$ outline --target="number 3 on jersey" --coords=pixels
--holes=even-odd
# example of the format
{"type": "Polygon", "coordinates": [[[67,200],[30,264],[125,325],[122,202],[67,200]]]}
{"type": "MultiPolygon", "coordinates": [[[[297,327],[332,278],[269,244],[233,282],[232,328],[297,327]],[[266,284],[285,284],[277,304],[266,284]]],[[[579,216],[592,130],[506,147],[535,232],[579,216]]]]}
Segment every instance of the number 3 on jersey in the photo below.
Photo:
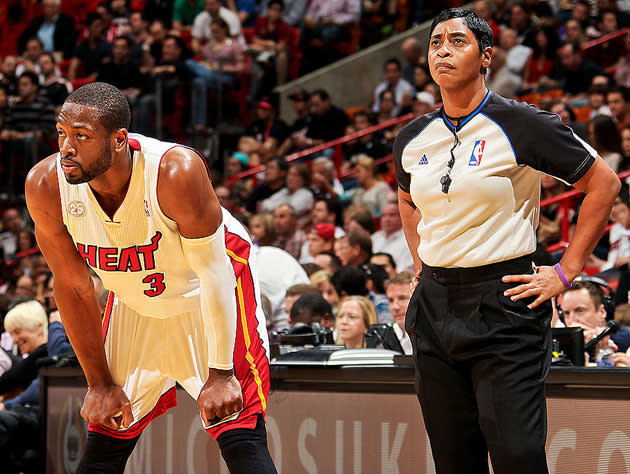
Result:
{"type": "Polygon", "coordinates": [[[158,296],[164,292],[166,285],[163,280],[164,280],[164,273],[154,273],[146,276],[141,282],[151,285],[149,289],[144,290],[144,294],[150,297],[154,297],[158,296]]]}

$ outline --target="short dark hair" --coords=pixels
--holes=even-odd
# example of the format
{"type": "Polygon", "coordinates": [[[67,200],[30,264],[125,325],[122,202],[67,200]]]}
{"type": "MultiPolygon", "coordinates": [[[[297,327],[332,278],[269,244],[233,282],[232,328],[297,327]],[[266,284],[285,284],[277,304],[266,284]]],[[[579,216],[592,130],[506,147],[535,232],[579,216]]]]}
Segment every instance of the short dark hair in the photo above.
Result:
{"type": "Polygon", "coordinates": [[[117,41],[122,40],[126,42],[127,46],[127,47],[131,48],[133,45],[134,44],[130,37],[125,35],[119,35],[121,36],[117,36],[113,41],[114,44],[117,41]]]}
{"type": "Polygon", "coordinates": [[[321,196],[317,198],[316,197],[315,202],[321,201],[325,203],[327,207],[328,212],[335,214],[335,225],[339,226],[343,225],[343,205],[339,199],[333,196],[329,197],[321,196]]]}
{"type": "Polygon", "coordinates": [[[86,16],[84,24],[85,24],[85,27],[89,28],[94,22],[98,20],[103,21],[103,18],[97,13],[94,12],[90,13],[86,16]]]}
{"type": "Polygon", "coordinates": [[[546,111],[551,112],[551,109],[557,105],[562,104],[569,114],[570,118],[570,119],[573,123],[576,119],[576,117],[575,113],[570,105],[560,99],[554,99],[550,101],[549,101],[545,107],[544,108],[546,111]]]}
{"type": "Polygon", "coordinates": [[[331,282],[340,296],[344,295],[358,295],[365,296],[369,294],[369,291],[367,287],[367,277],[363,271],[356,266],[349,265],[344,267],[331,276],[331,282]]]}
{"type": "Polygon", "coordinates": [[[370,263],[366,263],[359,268],[365,273],[368,280],[372,281],[374,292],[378,294],[385,294],[385,283],[388,278],[388,274],[382,266],[375,264],[370,263]]]}
{"type": "Polygon", "coordinates": [[[280,170],[284,171],[288,171],[289,167],[289,163],[286,160],[284,156],[276,155],[269,159],[268,163],[273,162],[275,162],[278,166],[280,170]]]}
{"type": "Polygon", "coordinates": [[[28,70],[22,73],[19,78],[20,79],[24,77],[27,77],[31,82],[33,84],[39,87],[39,80],[38,76],[35,72],[28,70]]]}
{"type": "Polygon", "coordinates": [[[588,94],[600,94],[604,96],[605,97],[610,89],[608,87],[602,84],[594,84],[596,85],[591,85],[588,90],[588,94]]]}
{"type": "Polygon", "coordinates": [[[394,57],[386,60],[384,64],[384,70],[388,65],[393,64],[394,64],[400,72],[401,68],[401,65],[400,60],[394,57]]]}
{"type": "MultiPolygon", "coordinates": [[[[367,120],[369,125],[373,126],[377,124],[377,117],[371,112],[370,111],[361,109],[361,110],[356,111],[352,117],[353,121],[358,117],[365,117],[367,120]]],[[[379,96],[379,99],[382,94],[382,92],[379,96]]]]}
{"type": "Polygon", "coordinates": [[[564,293],[567,293],[573,291],[577,291],[581,289],[586,289],[594,305],[595,309],[597,309],[603,304],[606,296],[601,286],[594,283],[590,281],[574,281],[571,288],[567,289],[564,293]]]}
{"type": "Polygon", "coordinates": [[[28,38],[25,43],[27,43],[31,41],[36,41],[43,49],[43,44],[41,40],[36,36],[32,36],[28,38]]]}
{"type": "Polygon", "coordinates": [[[355,221],[363,229],[370,234],[374,233],[375,229],[374,219],[371,213],[367,211],[359,211],[353,214],[348,220],[355,221]]]}
{"type": "Polygon", "coordinates": [[[337,272],[342,266],[342,264],[339,258],[331,251],[324,251],[326,252],[321,252],[316,255],[326,255],[330,257],[331,259],[330,265],[330,269],[333,273],[333,274],[337,272]]]}
{"type": "Polygon", "coordinates": [[[390,265],[394,268],[396,268],[396,263],[393,256],[389,253],[383,252],[377,252],[373,254],[372,257],[379,256],[385,256],[387,259],[390,265]]]}
{"type": "Polygon", "coordinates": [[[372,243],[370,235],[367,231],[363,231],[359,229],[354,229],[347,234],[348,244],[352,247],[359,246],[360,249],[366,253],[371,256],[372,254],[372,243]]]}
{"type": "Polygon", "coordinates": [[[379,101],[382,101],[385,95],[387,94],[391,94],[392,98],[392,102],[395,104],[397,103],[396,101],[396,97],[394,91],[391,90],[386,88],[387,89],[385,89],[379,93],[379,101]]]}
{"type": "Polygon", "coordinates": [[[619,86],[613,86],[612,88],[611,86],[607,92],[607,95],[613,93],[618,93],[622,96],[623,100],[627,102],[630,101],[630,89],[625,87],[619,86]]]}
{"type": "Polygon", "coordinates": [[[97,110],[97,118],[105,128],[109,134],[120,129],[128,129],[131,117],[129,105],[125,96],[115,87],[109,84],[102,82],[94,82],[83,86],[71,93],[66,99],[64,104],[73,104],[82,105],[93,108],[97,110]]]}
{"type": "Polygon", "coordinates": [[[280,5],[283,10],[284,10],[285,5],[283,0],[271,0],[268,2],[267,9],[268,9],[273,5],[275,4],[280,5]]]}
{"type": "Polygon", "coordinates": [[[40,56],[40,58],[44,56],[45,56],[49,57],[52,63],[55,64],[56,64],[56,61],[54,55],[50,52],[48,52],[44,51],[40,56]]]}
{"type": "Polygon", "coordinates": [[[473,33],[476,37],[480,53],[482,53],[487,47],[492,47],[493,41],[492,42],[493,36],[492,31],[487,22],[471,10],[460,8],[448,8],[450,9],[443,10],[432,22],[429,33],[429,42],[434,28],[440,23],[455,18],[462,18],[467,26],[473,33]]]}
{"type": "Polygon", "coordinates": [[[323,297],[320,293],[307,293],[300,296],[294,303],[290,312],[290,318],[292,323],[301,322],[305,322],[305,320],[310,320],[317,319],[321,320],[327,317],[332,317],[332,306],[323,297]]]}
{"type": "Polygon", "coordinates": [[[317,89],[313,91],[312,91],[310,95],[313,96],[318,96],[320,100],[324,101],[329,100],[330,100],[330,96],[328,92],[326,90],[322,89],[317,89]]]}
{"type": "Polygon", "coordinates": [[[212,20],[212,24],[214,24],[218,26],[227,32],[227,36],[230,36],[230,28],[228,24],[223,18],[220,17],[212,20]]]}

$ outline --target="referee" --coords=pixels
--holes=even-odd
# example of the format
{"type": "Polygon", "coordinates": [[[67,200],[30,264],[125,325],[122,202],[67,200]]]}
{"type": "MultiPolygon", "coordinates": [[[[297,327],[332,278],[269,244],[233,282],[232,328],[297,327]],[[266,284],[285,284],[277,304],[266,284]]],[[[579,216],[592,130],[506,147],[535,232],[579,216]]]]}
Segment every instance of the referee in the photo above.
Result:
{"type": "Polygon", "coordinates": [[[545,454],[546,414],[544,383],[550,364],[550,298],[569,287],[601,235],[620,186],[618,178],[590,146],[583,142],[553,114],[501,97],[486,88],[484,75],[492,60],[492,32],[486,22],[467,9],[452,8],[439,13],[431,27],[428,56],[431,75],[441,89],[444,107],[410,122],[398,135],[394,149],[400,208],[405,234],[420,276],[407,310],[406,325],[414,340],[417,392],[438,473],[487,473],[489,450],[495,474],[537,474],[548,473],[545,454]],[[574,236],[559,265],[534,269],[531,256],[535,248],[539,211],[541,171],[572,184],[586,193],[574,236]]]}

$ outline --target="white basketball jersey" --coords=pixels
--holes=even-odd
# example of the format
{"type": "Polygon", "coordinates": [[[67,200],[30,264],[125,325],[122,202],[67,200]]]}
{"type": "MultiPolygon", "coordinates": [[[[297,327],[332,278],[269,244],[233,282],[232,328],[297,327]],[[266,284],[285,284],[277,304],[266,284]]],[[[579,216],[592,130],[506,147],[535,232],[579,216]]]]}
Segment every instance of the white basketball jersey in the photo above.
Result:
{"type": "MultiPolygon", "coordinates": [[[[164,318],[184,312],[198,310],[200,306],[200,292],[198,278],[187,264],[184,257],[177,224],[162,213],[158,203],[157,194],[158,173],[161,159],[166,152],[177,145],[130,133],[129,144],[132,155],[132,171],[129,187],[122,203],[111,218],[103,211],[87,183],[72,185],[67,182],[57,156],[57,172],[61,201],[63,220],[80,254],[87,264],[94,269],[103,282],[105,288],[114,292],[118,299],[142,315],[159,318],[164,318]]],[[[227,211],[223,210],[224,224],[236,222],[227,211]]],[[[186,193],[190,190],[182,189],[180,193],[186,193]]]]}

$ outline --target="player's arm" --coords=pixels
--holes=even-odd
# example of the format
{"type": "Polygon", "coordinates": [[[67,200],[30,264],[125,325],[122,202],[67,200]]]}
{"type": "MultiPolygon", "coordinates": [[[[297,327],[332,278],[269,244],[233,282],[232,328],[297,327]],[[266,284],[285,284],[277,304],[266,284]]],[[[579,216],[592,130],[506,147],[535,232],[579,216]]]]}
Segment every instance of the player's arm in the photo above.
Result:
{"type": "Polygon", "coordinates": [[[25,186],[27,206],[34,221],[38,244],[54,276],[54,295],[66,332],[84,371],[90,389],[84,403],[82,414],[89,421],[115,429],[122,423],[127,427],[133,420],[129,402],[120,388],[115,385],[108,366],[102,341],[102,329],[100,312],[92,280],[88,273],[86,265],[78,253],[62,219],[54,155],[37,164],[29,173],[25,186]],[[114,419],[121,411],[125,419],[114,419]]]}
{"type": "Polygon", "coordinates": [[[162,160],[160,167],[157,194],[161,211],[178,224],[183,251],[188,264],[199,278],[201,295],[201,309],[208,348],[208,364],[210,375],[198,400],[204,423],[215,417],[221,418],[242,408],[242,399],[239,385],[233,374],[233,356],[236,328],[235,274],[225,248],[225,231],[222,219],[222,211],[211,184],[206,167],[201,158],[191,150],[180,146],[169,151],[162,160]]]}

